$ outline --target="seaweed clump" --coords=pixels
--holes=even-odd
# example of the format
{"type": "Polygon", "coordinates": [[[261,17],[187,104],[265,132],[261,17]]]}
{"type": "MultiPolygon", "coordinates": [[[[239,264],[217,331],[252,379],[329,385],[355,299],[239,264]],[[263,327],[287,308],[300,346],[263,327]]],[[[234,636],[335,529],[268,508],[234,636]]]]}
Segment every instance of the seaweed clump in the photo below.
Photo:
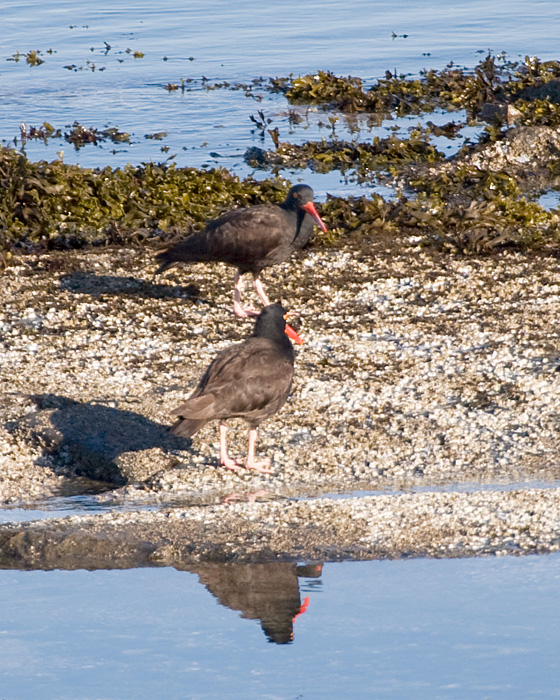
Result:
{"type": "Polygon", "coordinates": [[[130,133],[119,131],[117,127],[108,127],[102,130],[99,130],[93,127],[86,127],[75,121],[72,125],[70,131],[63,133],[61,129],[57,129],[47,122],[45,122],[39,127],[29,126],[23,122],[20,127],[20,136],[23,147],[30,140],[41,140],[47,143],[49,139],[64,137],[65,141],[72,144],[77,151],[87,144],[92,144],[97,145],[105,141],[110,140],[114,143],[126,143],[130,141],[130,133]]]}
{"type": "Polygon", "coordinates": [[[319,71],[315,74],[271,80],[272,88],[284,93],[289,102],[296,104],[313,104],[345,112],[395,113],[400,116],[432,111],[438,108],[453,110],[465,108],[474,111],[501,89],[503,67],[497,64],[494,57],[490,56],[471,73],[461,68],[450,66],[441,71],[433,70],[422,72],[419,78],[412,79],[404,75],[396,76],[389,72],[367,90],[360,78],[353,77],[341,78],[329,72],[319,71]]]}
{"type": "Polygon", "coordinates": [[[318,142],[307,142],[301,145],[296,145],[285,142],[279,142],[274,152],[266,152],[261,149],[253,148],[248,150],[245,157],[246,162],[255,167],[268,168],[276,171],[280,168],[298,169],[309,168],[316,172],[324,173],[336,170],[345,173],[350,170],[355,171],[358,181],[363,182],[371,178],[372,173],[394,166],[398,167],[415,163],[433,163],[443,160],[443,156],[428,140],[419,138],[416,131],[406,141],[394,135],[382,139],[376,136],[371,143],[363,143],[323,139],[318,142]]]}
{"type": "Polygon", "coordinates": [[[430,142],[432,134],[454,138],[465,124],[451,122],[441,129],[432,124],[414,129],[406,140],[395,135],[369,143],[345,142],[336,139],[293,145],[273,137],[275,151],[253,150],[245,157],[253,166],[279,172],[281,168],[308,168],[318,173],[337,169],[360,182],[381,183],[394,187],[398,198],[388,202],[374,196],[366,206],[364,198],[350,198],[351,209],[335,198],[328,201],[323,211],[334,227],[329,237],[320,239],[337,244],[337,230],[343,239],[349,230],[367,235],[380,229],[391,235],[419,236],[422,244],[462,253],[483,253],[510,247],[525,249],[557,244],[560,239],[559,212],[546,210],[536,200],[541,193],[560,185],[560,139],[556,133],[560,122],[560,62],[527,57],[521,62],[507,62],[504,56],[488,56],[471,71],[450,65],[442,71],[428,71],[413,79],[388,73],[368,89],[358,77],[340,78],[328,72],[272,80],[273,88],[283,92],[292,104],[316,104],[328,110],[398,114],[429,113],[435,109],[466,110],[467,119],[486,123],[478,143],[465,142],[454,158],[446,159],[430,142]]]}
{"type": "MultiPolygon", "coordinates": [[[[337,139],[333,127],[332,138],[296,145],[280,141],[278,129],[269,129],[276,150],[249,149],[245,160],[256,168],[270,170],[275,176],[259,182],[252,178],[241,179],[224,169],[202,170],[153,163],[120,168],[86,169],[59,161],[31,163],[23,153],[0,147],[0,250],[45,248],[163,241],[198,228],[227,209],[283,199],[290,184],[277,175],[283,169],[310,169],[316,172],[338,170],[361,182],[381,182],[394,188],[396,198],[387,201],[377,194],[370,197],[328,198],[321,211],[329,226],[328,233],[317,238],[316,245],[342,245],[350,239],[364,243],[381,234],[387,239],[409,238],[418,244],[461,253],[485,253],[508,247],[526,249],[558,244],[560,236],[559,212],[546,210],[533,200],[542,192],[560,184],[560,62],[526,58],[523,62],[509,63],[502,57],[487,56],[472,72],[450,65],[444,71],[428,71],[416,79],[388,74],[367,90],[361,78],[339,78],[328,72],[298,78],[273,79],[270,89],[283,92],[291,103],[319,105],[348,112],[411,113],[463,109],[487,125],[478,143],[466,143],[454,157],[448,160],[430,141],[432,134],[454,138],[463,126],[452,121],[440,128],[432,124],[414,129],[406,140],[393,135],[363,143],[337,139]]],[[[112,130],[99,131],[76,125],[64,136],[78,147],[99,139],[126,140],[128,134],[112,130]]],[[[46,122],[38,129],[27,129],[26,138],[51,138],[54,129],[46,122]]],[[[251,120],[263,137],[271,122],[261,110],[251,120]]],[[[160,139],[161,133],[146,136],[160,139]]]]}
{"type": "Polygon", "coordinates": [[[351,241],[367,248],[370,241],[381,236],[385,240],[413,241],[415,245],[434,247],[441,251],[464,254],[484,254],[507,248],[522,250],[535,249],[560,240],[560,218],[556,212],[547,211],[534,202],[500,195],[491,201],[471,199],[467,205],[446,201],[438,197],[420,196],[414,199],[401,198],[388,202],[378,195],[370,197],[328,198],[322,209],[322,215],[329,224],[329,232],[318,240],[318,244],[339,246],[351,241]]]}
{"type": "Polygon", "coordinates": [[[431,112],[438,108],[449,111],[464,109],[473,117],[479,114],[488,104],[497,106],[492,114],[504,123],[507,118],[507,104],[523,112],[525,124],[537,124],[558,125],[558,111],[549,107],[551,103],[560,104],[560,61],[541,62],[537,57],[526,57],[522,62],[508,62],[504,55],[496,56],[489,54],[472,71],[449,64],[444,70],[422,71],[417,79],[402,75],[394,75],[388,71],[370,87],[366,88],[362,79],[351,76],[344,78],[327,71],[295,77],[277,78],[270,79],[270,89],[284,93],[289,103],[315,105],[344,112],[393,113],[399,116],[431,112]]]}
{"type": "Polygon", "coordinates": [[[168,240],[179,230],[193,230],[202,226],[205,221],[236,205],[250,205],[266,201],[283,201],[289,184],[280,178],[258,182],[250,178],[242,180],[223,169],[205,170],[177,167],[173,164],[147,164],[117,168],[89,169],[60,162],[31,162],[24,155],[6,147],[0,147],[0,250],[77,247],[115,243],[137,243],[150,239],[168,240]]]}

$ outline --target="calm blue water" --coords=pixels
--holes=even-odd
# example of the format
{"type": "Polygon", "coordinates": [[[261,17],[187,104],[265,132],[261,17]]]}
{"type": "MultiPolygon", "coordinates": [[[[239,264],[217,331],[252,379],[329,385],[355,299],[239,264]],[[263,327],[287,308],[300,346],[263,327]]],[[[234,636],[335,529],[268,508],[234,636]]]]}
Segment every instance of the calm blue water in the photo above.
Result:
{"type": "Polygon", "coordinates": [[[294,643],[279,646],[267,641],[258,619],[243,619],[238,611],[220,605],[195,574],[168,569],[147,569],[127,571],[25,572],[3,571],[0,576],[0,697],[10,700],[153,700],[273,699],[277,700],[320,699],[523,700],[560,697],[560,602],[560,556],[542,557],[326,564],[320,579],[299,578],[300,598],[309,597],[308,610],[294,621],[294,643]]]}
{"type": "MultiPolygon", "coordinates": [[[[517,0],[488,3],[476,0],[458,2],[410,0],[397,3],[362,0],[347,1],[288,0],[283,3],[256,0],[193,2],[166,0],[159,2],[95,2],[53,0],[49,3],[3,0],[0,12],[2,31],[0,39],[0,139],[7,143],[18,136],[21,122],[38,127],[45,121],[65,131],[75,120],[88,127],[114,126],[133,135],[131,144],[88,145],[77,152],[61,139],[46,147],[40,142],[27,145],[30,158],[54,160],[61,150],[65,161],[90,166],[118,166],[150,160],[159,162],[173,156],[177,164],[200,167],[221,165],[243,176],[252,171],[242,162],[246,148],[253,145],[273,147],[268,134],[263,143],[249,118],[261,109],[279,130],[280,138],[296,142],[331,135],[324,115],[302,109],[303,122],[295,127],[288,124],[287,105],[281,97],[262,94],[262,102],[239,91],[205,91],[200,79],[250,82],[253,78],[305,74],[321,69],[371,80],[383,75],[386,69],[415,74],[423,68],[442,68],[450,61],[472,68],[489,50],[516,58],[535,54],[544,59],[558,58],[557,30],[560,25],[560,4],[554,0],[528,3],[517,0]],[[23,55],[32,49],[41,51],[45,64],[33,67],[7,60],[18,51],[23,55]],[[193,79],[190,92],[166,92],[165,84],[193,79]],[[147,140],[144,135],[167,131],[164,141],[147,140]],[[145,53],[143,58],[133,58],[134,51],[145,53]]],[[[302,173],[320,195],[353,192],[358,187],[342,182],[338,174],[322,175],[302,173]]],[[[360,121],[364,139],[376,134],[386,135],[391,122],[373,130],[360,121]]],[[[350,135],[342,117],[336,126],[339,137],[350,135]]],[[[404,130],[417,124],[416,118],[398,122],[404,130]]],[[[439,147],[453,149],[460,145],[457,141],[439,147]]]]}

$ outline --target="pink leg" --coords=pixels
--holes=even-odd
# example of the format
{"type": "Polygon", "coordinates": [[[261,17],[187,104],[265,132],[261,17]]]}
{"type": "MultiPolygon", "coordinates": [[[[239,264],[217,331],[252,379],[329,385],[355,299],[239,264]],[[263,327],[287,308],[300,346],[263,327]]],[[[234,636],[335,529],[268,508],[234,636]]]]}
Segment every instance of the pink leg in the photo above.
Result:
{"type": "Polygon", "coordinates": [[[241,318],[246,318],[258,316],[259,312],[253,308],[243,308],[241,302],[241,292],[243,287],[241,279],[241,275],[238,271],[234,278],[234,302],[233,306],[235,315],[241,318]]]}
{"type": "Polygon", "coordinates": [[[268,496],[271,492],[265,489],[260,489],[260,490],[253,492],[244,493],[238,492],[233,493],[224,498],[222,501],[223,504],[230,504],[236,501],[242,501],[245,497],[248,503],[253,503],[257,501],[257,498],[262,497],[268,496]]]}
{"type": "Polygon", "coordinates": [[[241,469],[243,465],[232,459],[228,456],[226,435],[227,433],[227,427],[224,422],[220,422],[219,431],[220,429],[220,464],[228,469],[235,471],[241,469]]]}
{"type": "Polygon", "coordinates": [[[247,456],[246,468],[252,470],[265,474],[270,474],[275,473],[268,466],[267,462],[255,462],[255,449],[257,434],[257,429],[249,429],[248,453],[247,456]]]}
{"type": "Polygon", "coordinates": [[[253,284],[254,288],[258,295],[264,306],[268,306],[271,303],[265,291],[261,281],[258,277],[254,277],[253,284]]]}

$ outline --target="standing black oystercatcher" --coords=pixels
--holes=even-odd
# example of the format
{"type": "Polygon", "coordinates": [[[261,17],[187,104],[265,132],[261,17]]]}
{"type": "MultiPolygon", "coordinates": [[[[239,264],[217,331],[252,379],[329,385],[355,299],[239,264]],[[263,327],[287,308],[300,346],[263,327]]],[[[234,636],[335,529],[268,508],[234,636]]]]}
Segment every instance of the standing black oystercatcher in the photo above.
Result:
{"type": "Polygon", "coordinates": [[[285,261],[293,251],[300,249],[309,241],[315,222],[324,231],[328,230],[313,205],[313,191],[309,186],[301,184],[291,188],[283,204],[265,204],[233,210],[208,223],[202,231],[198,232],[157,254],[156,259],[161,263],[155,274],[159,274],[179,262],[222,262],[238,267],[234,280],[234,313],[240,317],[257,316],[258,312],[251,308],[243,308],[241,304],[241,274],[252,272],[254,288],[265,307],[270,304],[259,277],[262,269],[285,261]]]}
{"type": "Polygon", "coordinates": [[[237,470],[243,467],[263,473],[273,473],[264,463],[255,462],[255,445],[258,425],[279,410],[288,397],[293,377],[294,351],[288,336],[302,344],[298,335],[285,321],[286,312],[280,303],[265,306],[257,318],[252,337],[239,344],[228,347],[215,358],[204,374],[197,388],[186,402],[172,412],[179,417],[170,430],[177,436],[190,437],[211,420],[220,420],[220,464],[231,470],[237,470]],[[225,420],[234,417],[243,418],[249,425],[249,438],[247,459],[244,465],[230,458],[227,452],[226,436],[227,428],[225,420]]]}

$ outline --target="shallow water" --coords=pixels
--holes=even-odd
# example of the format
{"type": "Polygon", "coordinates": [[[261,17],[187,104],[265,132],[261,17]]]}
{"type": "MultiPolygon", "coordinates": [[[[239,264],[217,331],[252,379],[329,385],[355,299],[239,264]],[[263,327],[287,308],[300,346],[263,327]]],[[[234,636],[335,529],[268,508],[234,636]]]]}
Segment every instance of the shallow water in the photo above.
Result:
{"type": "MultiPolygon", "coordinates": [[[[422,69],[443,68],[449,61],[472,67],[490,50],[496,54],[505,50],[511,60],[534,54],[543,59],[558,58],[556,35],[550,28],[560,24],[560,5],[552,0],[530,3],[518,1],[487,3],[480,0],[451,4],[443,0],[427,4],[419,0],[391,3],[356,0],[349,4],[338,0],[276,3],[247,0],[234,4],[220,0],[207,3],[166,0],[156,5],[146,2],[87,3],[83,1],[55,0],[49,3],[21,3],[10,0],[2,4],[3,41],[0,68],[4,97],[0,102],[0,137],[6,144],[19,136],[20,123],[38,127],[45,121],[67,132],[74,121],[99,130],[111,125],[131,134],[131,143],[88,145],[77,151],[62,139],[54,139],[46,147],[41,141],[27,142],[29,158],[54,160],[62,150],[64,160],[86,166],[122,166],[128,162],[163,161],[172,156],[178,165],[223,166],[243,176],[253,171],[242,160],[249,146],[273,147],[269,134],[262,140],[250,117],[262,112],[280,132],[280,139],[296,142],[332,135],[326,115],[305,109],[298,110],[304,120],[298,125],[289,125],[286,100],[257,90],[248,98],[243,91],[205,89],[202,79],[249,83],[253,78],[304,74],[326,69],[340,75],[357,75],[369,82],[384,75],[386,70],[415,74],[422,69]],[[31,50],[41,51],[42,65],[29,67],[23,57],[18,63],[8,60],[17,52],[24,54],[31,50]],[[192,80],[186,93],[165,91],[165,85],[183,80],[192,80]],[[145,138],[146,134],[167,132],[162,141],[145,138]],[[145,54],[134,59],[135,50],[145,54]]],[[[360,188],[335,173],[321,175],[304,171],[284,175],[309,181],[321,199],[326,193],[347,194],[360,188]]],[[[361,139],[387,135],[391,122],[372,128],[365,119],[357,121],[361,139]]],[[[339,138],[351,136],[346,120],[340,116],[335,128],[339,138]]],[[[436,144],[449,152],[460,147],[461,139],[436,144]]],[[[419,118],[398,121],[404,131],[415,126],[419,118]]],[[[430,115],[434,123],[449,121],[449,115],[430,115]]]]}
{"type": "Polygon", "coordinates": [[[273,569],[271,581],[259,574],[256,586],[247,585],[247,571],[226,580],[204,570],[192,573],[170,569],[108,571],[0,572],[0,696],[7,699],[112,700],[237,698],[241,699],[381,698],[522,700],[560,697],[560,668],[556,660],[560,641],[560,555],[543,557],[389,561],[324,565],[320,578],[296,577],[293,567],[285,576],[273,569]],[[257,617],[261,615],[270,634],[270,620],[282,618],[291,626],[291,615],[308,596],[308,609],[295,620],[293,643],[279,645],[269,641],[257,617]],[[210,591],[232,606],[221,605],[210,591]],[[284,587],[284,596],[278,592],[279,581],[284,587]]]}
{"type": "MultiPolygon", "coordinates": [[[[107,512],[108,507],[94,496],[86,495],[65,497],[56,497],[32,507],[16,507],[0,509],[0,524],[12,522],[25,522],[50,518],[61,518],[77,514],[84,515],[93,515],[107,512]]],[[[122,504],[117,505],[112,504],[110,508],[111,512],[120,512],[157,510],[159,506],[154,505],[122,504]]]]}

